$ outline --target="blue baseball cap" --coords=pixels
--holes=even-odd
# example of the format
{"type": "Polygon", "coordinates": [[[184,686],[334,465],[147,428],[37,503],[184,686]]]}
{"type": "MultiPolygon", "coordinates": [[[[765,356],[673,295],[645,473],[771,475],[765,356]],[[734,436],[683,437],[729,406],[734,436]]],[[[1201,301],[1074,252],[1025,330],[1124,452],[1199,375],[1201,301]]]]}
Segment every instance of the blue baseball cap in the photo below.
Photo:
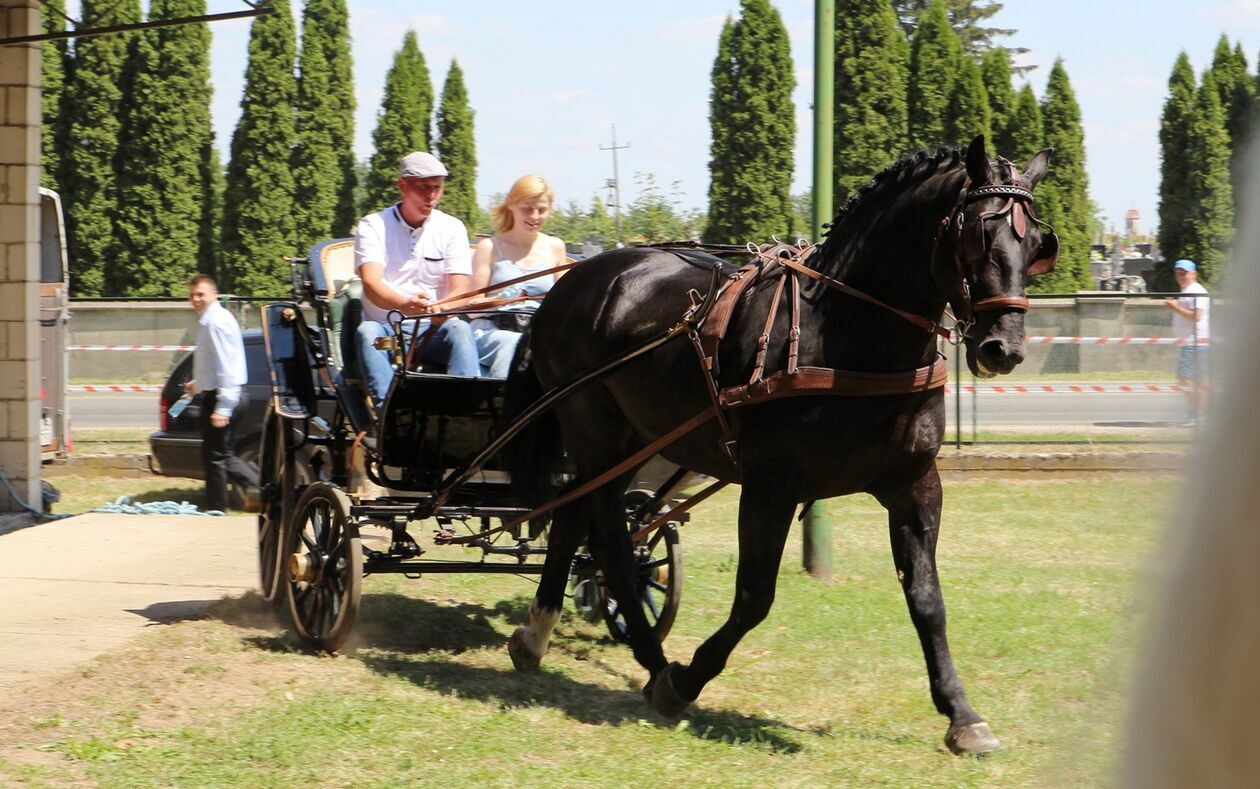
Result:
{"type": "Polygon", "coordinates": [[[1192,261],[1188,259],[1180,259],[1174,264],[1174,268],[1192,272],[1196,272],[1196,264],[1192,261]]]}

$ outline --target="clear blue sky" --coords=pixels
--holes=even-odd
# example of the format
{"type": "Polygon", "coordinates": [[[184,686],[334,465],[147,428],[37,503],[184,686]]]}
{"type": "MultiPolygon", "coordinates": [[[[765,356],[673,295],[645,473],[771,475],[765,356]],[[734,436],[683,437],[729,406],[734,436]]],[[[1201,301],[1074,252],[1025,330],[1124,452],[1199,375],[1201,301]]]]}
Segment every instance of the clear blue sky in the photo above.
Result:
{"type": "MultiPolygon", "coordinates": [[[[619,142],[632,146],[618,153],[624,202],[634,199],[636,173],[652,173],[662,186],[678,181],[684,206],[703,206],[707,189],[709,75],[723,18],[739,9],[737,0],[639,0],[633,3],[481,0],[431,0],[421,3],[392,0],[350,0],[358,104],[356,150],[368,156],[385,74],[406,30],[415,30],[438,93],[452,57],[460,62],[476,115],[479,202],[505,190],[520,173],[541,172],[553,182],[562,201],[573,199],[585,205],[612,175],[612,155],[599,147],[610,144],[610,125],[615,123],[619,142]]],[[[1091,195],[1110,222],[1119,226],[1128,207],[1140,210],[1144,229],[1155,225],[1159,171],[1158,125],[1169,72],[1179,50],[1186,49],[1197,72],[1207,64],[1220,33],[1241,41],[1253,73],[1260,48],[1260,0],[1155,0],[1148,2],[1105,0],[1007,1],[992,24],[1018,30],[1003,42],[1031,50],[1021,61],[1039,67],[1027,76],[1039,96],[1054,58],[1063,57],[1083,112],[1091,195]]],[[[810,181],[813,1],[776,0],[791,37],[798,86],[795,93],[798,136],[793,192],[807,190],[810,181]]],[[[214,121],[220,147],[225,150],[237,117],[247,44],[248,22],[213,24],[214,121]]],[[[235,10],[235,5],[211,1],[211,11],[235,10]]]]}

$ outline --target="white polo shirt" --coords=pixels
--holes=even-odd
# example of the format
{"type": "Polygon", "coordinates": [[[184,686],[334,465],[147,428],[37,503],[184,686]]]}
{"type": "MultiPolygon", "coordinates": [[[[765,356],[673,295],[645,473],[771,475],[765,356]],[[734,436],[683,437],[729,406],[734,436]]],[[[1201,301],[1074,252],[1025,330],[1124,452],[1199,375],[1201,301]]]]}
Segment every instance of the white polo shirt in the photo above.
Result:
{"type": "MultiPolygon", "coordinates": [[[[466,228],[458,219],[435,208],[420,228],[412,228],[402,217],[399,205],[395,205],[363,218],[356,228],[355,258],[356,274],[363,263],[378,263],[384,267],[383,282],[402,296],[424,293],[431,298],[445,298],[445,276],[451,274],[472,275],[470,243],[466,228]]],[[[364,319],[384,323],[390,310],[379,307],[365,295],[363,299],[364,319]]]]}

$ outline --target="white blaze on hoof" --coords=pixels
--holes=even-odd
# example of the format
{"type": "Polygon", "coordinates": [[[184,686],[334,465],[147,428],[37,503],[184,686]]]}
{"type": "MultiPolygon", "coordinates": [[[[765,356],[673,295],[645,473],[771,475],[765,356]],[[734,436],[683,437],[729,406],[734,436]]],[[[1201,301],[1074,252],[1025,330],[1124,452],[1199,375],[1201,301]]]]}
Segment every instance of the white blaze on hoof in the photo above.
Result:
{"type": "Polygon", "coordinates": [[[517,670],[536,670],[547,651],[551,635],[559,620],[560,612],[542,609],[534,602],[530,608],[530,624],[516,629],[509,642],[509,653],[517,670]]]}

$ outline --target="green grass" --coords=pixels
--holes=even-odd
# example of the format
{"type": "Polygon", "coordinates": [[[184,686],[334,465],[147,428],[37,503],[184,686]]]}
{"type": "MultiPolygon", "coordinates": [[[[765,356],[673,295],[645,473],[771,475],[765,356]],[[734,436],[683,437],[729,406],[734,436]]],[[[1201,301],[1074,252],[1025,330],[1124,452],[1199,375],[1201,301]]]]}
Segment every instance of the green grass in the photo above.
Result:
{"type": "Polygon", "coordinates": [[[61,498],[53,507],[54,514],[75,514],[87,511],[117,499],[121,495],[126,495],[136,502],[187,501],[204,510],[206,503],[203,481],[182,478],[149,476],[137,476],[121,477],[86,474],[49,477],[48,481],[57,488],[61,498]]]}
{"type": "Polygon", "coordinates": [[[74,446],[74,454],[79,455],[108,454],[149,454],[148,436],[155,431],[149,428],[75,428],[73,432],[74,446]]]}
{"type": "MultiPolygon", "coordinates": [[[[0,780],[81,780],[108,786],[393,786],[440,782],[447,785],[614,786],[659,784],[749,786],[1095,786],[1108,784],[1125,711],[1125,691],[1143,606],[1138,592],[1175,479],[1096,474],[1070,480],[1027,477],[948,480],[938,556],[947,604],[953,655],[972,702],[1003,740],[1006,749],[982,760],[951,757],[940,744],[947,724],[931,707],[921,653],[893,572],[883,510],[867,496],[828,502],[836,570],[830,583],[815,582],[800,570],[800,532],[792,528],[773,613],[734,652],[725,671],[679,721],[661,719],[644,704],[638,690],[646,677],[625,648],[607,641],[602,628],[567,614],[540,673],[513,673],[503,646],[532,597],[531,581],[510,576],[369,577],[351,653],[333,658],[304,654],[286,635],[264,627],[267,615],[255,596],[223,602],[213,618],[152,630],[138,645],[94,664],[58,689],[46,711],[30,700],[29,722],[0,756],[0,780]],[[30,767],[20,758],[35,746],[56,764],[30,767]]],[[[669,656],[683,661],[724,619],[731,602],[736,565],[735,494],[727,490],[701,507],[683,530],[686,582],[681,611],[665,647],[669,656]]]]}

